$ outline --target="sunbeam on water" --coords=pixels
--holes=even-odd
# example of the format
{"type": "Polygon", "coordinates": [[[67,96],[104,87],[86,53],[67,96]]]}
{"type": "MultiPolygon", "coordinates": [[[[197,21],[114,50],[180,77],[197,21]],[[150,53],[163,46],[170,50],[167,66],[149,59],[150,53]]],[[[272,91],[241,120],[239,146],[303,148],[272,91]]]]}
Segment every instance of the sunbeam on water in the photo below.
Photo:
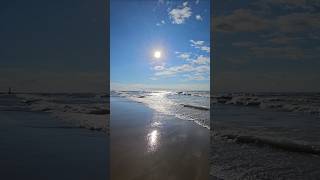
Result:
{"type": "Polygon", "coordinates": [[[209,110],[210,107],[209,102],[209,91],[202,91],[181,92],[158,90],[160,91],[131,91],[113,92],[120,97],[125,97],[134,101],[142,103],[162,114],[175,116],[180,119],[193,121],[197,124],[209,129],[209,119],[210,121],[209,110]]]}
{"type": "Polygon", "coordinates": [[[159,139],[159,134],[158,130],[153,130],[148,134],[147,139],[148,137],[148,152],[153,152],[157,150],[159,139]]]}

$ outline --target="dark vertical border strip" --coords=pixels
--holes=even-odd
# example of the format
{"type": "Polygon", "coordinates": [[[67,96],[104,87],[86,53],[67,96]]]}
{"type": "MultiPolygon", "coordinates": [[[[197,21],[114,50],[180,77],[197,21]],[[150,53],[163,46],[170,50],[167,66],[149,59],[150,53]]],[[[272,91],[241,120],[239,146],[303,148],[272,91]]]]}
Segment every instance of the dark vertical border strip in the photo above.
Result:
{"type": "Polygon", "coordinates": [[[111,173],[110,168],[111,167],[110,164],[111,157],[110,152],[110,116],[111,111],[110,102],[110,1],[108,0],[103,0],[105,3],[106,10],[105,19],[106,27],[105,25],[106,33],[105,37],[106,41],[106,48],[105,52],[107,64],[106,71],[107,76],[106,81],[106,93],[109,99],[108,106],[109,112],[110,112],[107,116],[107,117],[106,121],[109,121],[109,122],[107,122],[107,130],[106,141],[108,149],[106,153],[107,153],[107,164],[106,175],[107,179],[110,179],[111,178],[110,173],[111,173]]]}
{"type": "MultiPolygon", "coordinates": [[[[108,0],[104,0],[106,4],[105,3],[106,11],[105,19],[106,23],[106,51],[107,69],[107,80],[106,84],[109,97],[110,98],[110,1],[108,0]]],[[[109,104],[109,109],[110,107],[110,103],[109,104]]],[[[108,100],[110,101],[110,99],[108,100]]]]}
{"type": "Polygon", "coordinates": [[[209,22],[210,28],[210,102],[210,120],[209,145],[209,155],[208,153],[209,159],[208,158],[209,163],[208,165],[209,173],[209,179],[213,179],[212,178],[210,174],[211,167],[213,163],[211,160],[211,156],[213,155],[213,150],[211,149],[211,145],[213,142],[212,137],[211,135],[214,128],[213,125],[213,110],[212,103],[214,87],[214,60],[215,62],[214,56],[215,50],[214,52],[215,47],[214,42],[214,4],[215,0],[210,0],[210,24],[209,22]]]}
{"type": "Polygon", "coordinates": [[[212,98],[214,89],[214,60],[215,62],[214,55],[215,51],[214,38],[215,33],[214,32],[214,4],[215,0],[211,0],[210,3],[210,129],[213,130],[212,117],[213,113],[213,109],[211,106],[212,102],[212,98]]]}
{"type": "Polygon", "coordinates": [[[208,161],[209,161],[208,167],[209,171],[209,176],[208,174],[209,179],[213,179],[212,178],[210,175],[210,170],[212,165],[211,158],[213,152],[212,151],[211,146],[212,142],[213,144],[211,136],[213,129],[213,122],[212,124],[213,119],[213,115],[212,100],[213,93],[214,77],[213,78],[214,69],[213,71],[214,65],[214,55],[213,57],[215,47],[214,42],[214,4],[215,0],[210,0],[210,24],[209,22],[210,28],[210,102],[210,120],[209,145],[209,157],[208,161]]]}

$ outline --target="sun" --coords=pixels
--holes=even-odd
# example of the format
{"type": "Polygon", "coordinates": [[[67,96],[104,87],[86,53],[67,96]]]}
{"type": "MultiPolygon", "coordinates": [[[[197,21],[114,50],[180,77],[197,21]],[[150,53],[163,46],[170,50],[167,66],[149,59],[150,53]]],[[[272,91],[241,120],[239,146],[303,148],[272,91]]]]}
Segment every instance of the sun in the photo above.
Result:
{"type": "Polygon", "coordinates": [[[162,55],[161,52],[162,51],[155,51],[154,54],[154,58],[159,59],[160,59],[162,55]]]}

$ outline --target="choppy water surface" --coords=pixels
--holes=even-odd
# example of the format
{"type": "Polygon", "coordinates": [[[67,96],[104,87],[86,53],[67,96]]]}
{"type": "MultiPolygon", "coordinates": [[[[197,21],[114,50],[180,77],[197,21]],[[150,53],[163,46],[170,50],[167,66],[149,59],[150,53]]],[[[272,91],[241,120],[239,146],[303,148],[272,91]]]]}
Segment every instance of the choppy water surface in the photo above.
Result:
{"type": "Polygon", "coordinates": [[[246,136],[251,136],[251,138],[256,138],[273,141],[277,141],[277,143],[287,143],[309,145],[314,149],[319,149],[320,154],[320,93],[250,93],[235,93],[233,94],[224,94],[213,96],[213,117],[212,122],[216,129],[216,133],[230,137],[239,135],[246,136]]]}
{"type": "Polygon", "coordinates": [[[210,116],[209,112],[210,108],[210,100],[208,91],[194,91],[186,92],[164,91],[123,91],[117,92],[113,91],[110,96],[117,96],[127,98],[137,102],[140,102],[157,111],[169,115],[173,115],[180,119],[192,121],[200,125],[209,129],[210,125],[210,116]]]}
{"type": "Polygon", "coordinates": [[[211,107],[213,111],[212,123],[213,127],[211,148],[213,152],[211,159],[212,163],[211,170],[211,175],[221,179],[317,179],[320,174],[320,118],[319,114],[320,110],[320,93],[225,93],[213,96],[211,107]]]}
{"type": "Polygon", "coordinates": [[[69,123],[73,126],[86,128],[94,130],[98,130],[107,131],[107,114],[109,114],[109,98],[106,94],[88,93],[24,93],[26,94],[21,93],[19,94],[10,95],[2,94],[0,96],[0,111],[25,111],[46,112],[55,117],[69,123]],[[9,107],[8,104],[12,104],[9,107]]]}

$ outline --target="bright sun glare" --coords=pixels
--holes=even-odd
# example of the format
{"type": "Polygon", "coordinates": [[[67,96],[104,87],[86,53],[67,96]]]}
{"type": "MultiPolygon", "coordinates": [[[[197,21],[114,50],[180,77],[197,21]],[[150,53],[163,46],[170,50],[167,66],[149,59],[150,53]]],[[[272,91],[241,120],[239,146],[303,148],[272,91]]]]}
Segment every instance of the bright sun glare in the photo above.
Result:
{"type": "Polygon", "coordinates": [[[161,58],[161,52],[159,51],[155,51],[154,53],[154,57],[157,59],[161,58]]]}

